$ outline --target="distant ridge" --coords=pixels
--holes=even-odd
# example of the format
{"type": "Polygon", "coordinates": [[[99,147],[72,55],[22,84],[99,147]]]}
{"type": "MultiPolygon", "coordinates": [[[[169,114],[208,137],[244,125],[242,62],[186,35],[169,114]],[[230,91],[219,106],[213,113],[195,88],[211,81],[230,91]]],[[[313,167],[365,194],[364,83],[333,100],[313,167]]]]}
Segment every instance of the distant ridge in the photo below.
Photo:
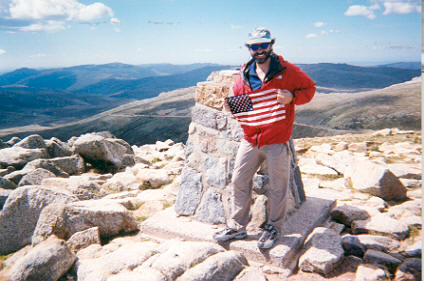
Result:
{"type": "Polygon", "coordinates": [[[193,81],[199,82],[205,80],[209,76],[211,72],[217,71],[223,69],[229,68],[229,66],[218,66],[211,65],[199,68],[187,72],[163,76],[155,76],[138,79],[128,80],[110,79],[104,80],[100,82],[75,91],[75,93],[82,94],[90,94],[107,95],[115,97],[124,98],[142,99],[157,96],[158,93],[165,92],[175,89],[181,88],[185,88],[190,86],[194,86],[193,81]]]}
{"type": "Polygon", "coordinates": [[[28,77],[36,75],[40,72],[39,71],[34,69],[28,68],[21,68],[10,72],[8,72],[4,74],[0,75],[0,85],[9,85],[18,83],[28,77]]]}
{"type": "Polygon", "coordinates": [[[321,87],[336,88],[340,90],[349,90],[353,89],[360,91],[371,89],[377,89],[387,87],[391,85],[408,81],[421,75],[421,69],[408,69],[389,67],[385,66],[367,67],[355,66],[347,64],[319,63],[317,64],[299,64],[298,66],[304,71],[321,87]]]}
{"type": "Polygon", "coordinates": [[[398,63],[393,63],[381,65],[378,66],[381,67],[389,67],[405,69],[411,69],[420,70],[422,65],[421,62],[396,62],[398,63]]]}
{"type": "Polygon", "coordinates": [[[0,75],[0,86],[12,84],[18,84],[33,87],[53,89],[58,89],[74,91],[100,82],[109,79],[115,79],[120,81],[127,80],[133,80],[148,77],[172,75],[185,73],[196,69],[212,67],[222,69],[232,67],[227,65],[222,65],[203,63],[184,65],[159,64],[132,65],[120,63],[111,63],[99,65],[84,65],[61,68],[53,68],[38,70],[26,68],[17,69],[17,70],[0,75]]]}
{"type": "MultiPolygon", "coordinates": [[[[111,63],[100,65],[85,65],[62,68],[55,68],[38,70],[27,68],[23,68],[0,75],[0,87],[15,84],[37,88],[66,90],[72,92],[91,92],[96,88],[101,88],[103,83],[113,87],[121,87],[117,84],[127,84],[133,86],[134,81],[149,77],[169,76],[192,72],[224,69],[229,68],[235,68],[235,66],[202,63],[185,65],[157,64],[133,65],[118,63],[111,63]]],[[[421,76],[421,62],[399,62],[390,64],[369,67],[330,63],[302,64],[297,65],[316,81],[318,86],[342,89],[375,89],[385,87],[410,80],[414,77],[421,76]]]]}
{"type": "MultiPolygon", "coordinates": [[[[0,75],[0,129],[19,126],[33,125],[48,126],[52,124],[65,124],[83,119],[132,101],[155,97],[161,93],[183,88],[194,86],[199,82],[205,80],[212,72],[236,67],[225,65],[209,64],[205,63],[185,65],[159,64],[131,65],[119,63],[112,63],[101,65],[85,65],[63,68],[42,69],[42,70],[24,68],[0,75]]],[[[362,67],[345,64],[320,63],[299,65],[317,84],[319,93],[351,93],[382,88],[407,81],[422,74],[419,70],[383,66],[369,67],[362,67]]]]}

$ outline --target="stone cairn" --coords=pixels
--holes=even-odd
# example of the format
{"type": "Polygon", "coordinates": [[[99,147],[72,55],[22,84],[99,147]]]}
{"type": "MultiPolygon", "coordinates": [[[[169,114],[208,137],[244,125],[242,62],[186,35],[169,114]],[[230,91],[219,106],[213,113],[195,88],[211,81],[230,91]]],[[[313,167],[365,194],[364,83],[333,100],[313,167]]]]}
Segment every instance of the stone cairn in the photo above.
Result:
{"type": "MultiPolygon", "coordinates": [[[[196,103],[192,110],[192,121],[189,128],[189,134],[186,146],[186,163],[182,173],[180,189],[175,206],[175,210],[178,215],[193,216],[200,221],[215,224],[223,224],[228,216],[230,208],[231,193],[230,184],[237,151],[240,143],[243,138],[243,131],[235,118],[229,113],[223,111],[223,101],[225,97],[233,95],[232,86],[238,76],[238,71],[227,70],[213,73],[206,81],[198,83],[195,96],[196,103]]],[[[266,197],[268,178],[264,164],[254,176],[253,190],[252,215],[248,227],[251,232],[257,232],[259,228],[266,220],[267,201],[266,197]]],[[[297,166],[295,151],[291,140],[290,145],[292,156],[292,162],[290,192],[288,192],[288,213],[292,212],[305,200],[305,196],[299,170],[297,166]]]]}

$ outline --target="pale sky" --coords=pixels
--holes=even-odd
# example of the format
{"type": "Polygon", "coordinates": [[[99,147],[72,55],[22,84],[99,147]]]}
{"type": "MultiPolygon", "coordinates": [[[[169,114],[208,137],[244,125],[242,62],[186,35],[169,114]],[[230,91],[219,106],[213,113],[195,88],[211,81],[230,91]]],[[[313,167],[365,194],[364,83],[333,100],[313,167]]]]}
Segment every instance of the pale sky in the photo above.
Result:
{"type": "Polygon", "coordinates": [[[421,61],[421,0],[270,0],[266,1],[236,0],[156,0],[152,1],[140,0],[68,0],[0,0],[0,71],[11,70],[22,67],[42,68],[117,62],[132,64],[162,63],[185,64],[202,62],[238,65],[250,58],[244,43],[250,31],[259,26],[268,28],[276,39],[274,50],[292,63],[312,63],[325,62],[367,65],[406,61],[421,61]]]}

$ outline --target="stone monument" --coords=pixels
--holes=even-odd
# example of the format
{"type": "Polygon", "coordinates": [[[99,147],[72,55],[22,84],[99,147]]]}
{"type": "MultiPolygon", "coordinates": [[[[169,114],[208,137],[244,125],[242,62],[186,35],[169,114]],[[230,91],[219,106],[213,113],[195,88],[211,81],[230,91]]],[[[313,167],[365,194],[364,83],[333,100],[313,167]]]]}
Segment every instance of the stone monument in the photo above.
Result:
{"type": "MultiPolygon", "coordinates": [[[[192,119],[189,129],[186,147],[186,163],[182,172],[181,183],[175,206],[175,211],[178,215],[191,216],[202,222],[214,224],[224,224],[231,207],[230,201],[231,197],[230,183],[236,155],[240,142],[243,137],[243,132],[236,119],[229,113],[223,111],[223,101],[225,97],[233,95],[232,86],[239,73],[235,69],[211,73],[208,80],[197,84],[195,99],[196,103],[192,110],[192,119]]],[[[267,220],[267,201],[266,197],[268,178],[263,164],[254,177],[251,213],[251,218],[247,228],[248,232],[258,233],[260,226],[267,220]]],[[[296,157],[293,142],[290,140],[291,160],[291,169],[290,190],[288,194],[288,215],[305,201],[305,196],[299,170],[297,166],[296,157]]]]}

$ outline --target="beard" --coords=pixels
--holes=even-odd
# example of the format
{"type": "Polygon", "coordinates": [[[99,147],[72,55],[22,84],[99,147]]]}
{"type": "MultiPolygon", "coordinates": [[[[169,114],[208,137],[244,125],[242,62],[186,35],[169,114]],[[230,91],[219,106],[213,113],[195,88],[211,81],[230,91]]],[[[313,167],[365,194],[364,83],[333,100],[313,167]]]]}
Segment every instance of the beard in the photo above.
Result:
{"type": "Polygon", "coordinates": [[[254,58],[256,63],[258,64],[262,64],[265,63],[270,56],[272,52],[272,50],[266,51],[262,50],[260,53],[258,52],[253,55],[253,59],[254,58]],[[264,56],[259,56],[262,55],[264,56]]]}

